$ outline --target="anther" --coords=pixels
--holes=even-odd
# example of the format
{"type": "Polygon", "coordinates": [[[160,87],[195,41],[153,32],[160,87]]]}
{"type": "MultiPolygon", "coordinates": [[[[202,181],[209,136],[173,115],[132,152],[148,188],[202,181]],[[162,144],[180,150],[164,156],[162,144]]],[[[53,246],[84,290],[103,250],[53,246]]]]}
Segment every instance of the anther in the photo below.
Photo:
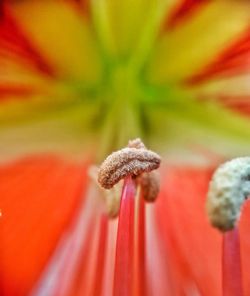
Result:
{"type": "MultiPolygon", "coordinates": [[[[148,173],[144,173],[136,177],[136,181],[139,186],[141,187],[142,191],[143,197],[146,201],[151,202],[155,201],[159,193],[160,187],[160,183],[159,176],[160,175],[153,171],[148,173]]],[[[142,149],[146,149],[146,148],[144,144],[139,137],[135,139],[129,141],[128,147],[133,148],[142,149]]]]}
{"type": "Polygon", "coordinates": [[[137,138],[133,140],[129,140],[128,147],[130,148],[145,149],[146,149],[145,145],[144,144],[141,140],[140,138],[137,138]]]}
{"type": "MultiPolygon", "coordinates": [[[[101,165],[99,171],[98,177],[98,181],[103,188],[107,189],[111,188],[122,179],[128,176],[135,177],[145,172],[149,172],[158,168],[159,168],[161,160],[159,155],[152,151],[147,149],[143,148],[126,147],[109,155],[101,165]]],[[[131,145],[134,145],[133,141],[131,145]]]]}
{"type": "Polygon", "coordinates": [[[241,158],[237,158],[227,162],[219,167],[215,172],[210,182],[208,194],[206,207],[207,211],[211,224],[217,228],[222,231],[227,231],[233,229],[240,217],[242,205],[247,198],[250,193],[250,157],[243,157],[241,158]]]}
{"type": "Polygon", "coordinates": [[[98,168],[95,166],[91,166],[88,173],[93,182],[97,185],[99,189],[100,195],[102,198],[105,205],[105,209],[108,216],[108,217],[112,218],[116,218],[118,216],[119,212],[120,203],[122,190],[122,183],[120,182],[118,183],[113,187],[109,190],[106,190],[100,186],[97,180],[98,172],[98,168]]]}
{"type": "Polygon", "coordinates": [[[159,193],[160,187],[160,182],[159,175],[157,172],[153,171],[149,173],[144,173],[136,178],[136,180],[137,184],[141,186],[141,188],[143,196],[144,199],[149,202],[154,202],[156,199],[159,193]]]}

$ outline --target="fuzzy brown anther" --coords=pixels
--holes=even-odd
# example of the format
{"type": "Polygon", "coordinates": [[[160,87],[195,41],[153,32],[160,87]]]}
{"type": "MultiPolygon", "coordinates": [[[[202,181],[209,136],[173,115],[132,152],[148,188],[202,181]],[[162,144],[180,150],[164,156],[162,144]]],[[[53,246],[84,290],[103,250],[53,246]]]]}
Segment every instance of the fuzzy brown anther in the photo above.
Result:
{"type": "Polygon", "coordinates": [[[128,176],[136,177],[144,173],[148,173],[155,169],[159,168],[161,160],[160,156],[156,153],[150,150],[146,149],[144,145],[139,138],[129,142],[129,147],[124,148],[109,155],[101,165],[99,170],[98,177],[98,181],[103,188],[107,189],[111,188],[122,179],[128,176]]]}

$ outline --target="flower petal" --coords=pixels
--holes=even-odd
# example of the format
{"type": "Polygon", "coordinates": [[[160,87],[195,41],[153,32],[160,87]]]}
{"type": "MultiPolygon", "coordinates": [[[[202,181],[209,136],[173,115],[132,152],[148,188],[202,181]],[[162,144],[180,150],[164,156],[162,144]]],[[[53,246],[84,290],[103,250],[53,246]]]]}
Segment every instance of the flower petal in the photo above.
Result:
{"type": "Polygon", "coordinates": [[[192,92],[198,97],[200,101],[206,101],[215,102],[224,106],[229,109],[237,112],[240,114],[246,115],[246,118],[249,114],[250,100],[250,87],[249,82],[250,78],[250,74],[243,75],[224,77],[212,79],[203,83],[200,83],[191,87],[192,92]]]}
{"type": "MultiPolygon", "coordinates": [[[[73,104],[68,102],[58,106],[55,100],[54,105],[52,100],[48,105],[48,100],[44,101],[44,97],[35,100],[20,102],[14,102],[1,106],[0,113],[1,122],[0,127],[0,137],[1,141],[0,148],[1,152],[0,161],[4,162],[34,154],[45,153],[55,153],[72,158],[81,158],[86,155],[87,151],[91,149],[89,145],[94,142],[93,135],[93,119],[98,115],[99,111],[96,107],[95,102],[91,103],[83,103],[73,104]]],[[[91,150],[95,150],[92,145],[91,150]]],[[[47,99],[51,98],[50,95],[47,99]]]]}
{"type": "MultiPolygon", "coordinates": [[[[236,113],[235,111],[224,108],[223,105],[209,100],[196,99],[188,92],[166,92],[164,96],[161,92],[162,97],[158,104],[151,108],[146,112],[150,127],[155,132],[151,134],[151,146],[158,144],[158,149],[171,160],[174,152],[175,157],[175,161],[179,159],[183,162],[190,161],[190,156],[188,158],[185,152],[193,150],[195,146],[202,146],[222,155],[230,157],[241,154],[246,155],[248,154],[250,142],[249,126],[249,120],[236,113]]],[[[193,157],[191,161],[195,161],[193,157]]]]}
{"type": "Polygon", "coordinates": [[[33,70],[37,69],[36,70],[45,75],[53,76],[55,71],[44,57],[42,53],[37,49],[27,37],[20,26],[15,18],[12,14],[8,7],[9,6],[4,6],[3,17],[1,21],[0,32],[0,54],[1,62],[3,62],[7,59],[11,59],[18,63],[24,63],[26,68],[27,67],[31,68],[33,65],[33,70]]]}
{"type": "MultiPolygon", "coordinates": [[[[179,286],[189,288],[196,285],[199,294],[206,296],[215,295],[221,296],[222,291],[222,268],[221,264],[222,248],[222,234],[210,226],[205,211],[205,201],[209,182],[214,169],[210,166],[208,167],[170,167],[164,170],[163,185],[162,192],[156,204],[156,217],[158,224],[170,265],[170,269],[179,286]]],[[[240,223],[240,233],[242,264],[244,291],[245,295],[249,295],[250,291],[248,276],[250,272],[250,262],[249,258],[250,242],[248,234],[249,230],[249,223],[250,203],[246,202],[242,215],[240,223]]]]}
{"type": "Polygon", "coordinates": [[[74,79],[78,79],[92,83],[97,81],[100,77],[101,69],[101,65],[98,54],[96,45],[93,38],[93,33],[87,23],[86,19],[71,5],[65,1],[23,1],[12,3],[11,8],[12,12],[30,40],[40,49],[43,54],[56,69],[59,75],[63,78],[74,79]]]}
{"type": "Polygon", "coordinates": [[[86,177],[86,165],[80,166],[64,163],[57,159],[50,157],[27,159],[15,164],[1,168],[0,173],[1,186],[0,190],[1,218],[1,289],[4,295],[27,295],[45,265],[62,233],[67,226],[73,215],[77,206],[83,197],[86,177]]]}
{"type": "Polygon", "coordinates": [[[228,76],[232,76],[246,73],[250,73],[250,30],[248,29],[244,34],[240,35],[234,44],[227,49],[223,52],[217,57],[215,57],[215,61],[205,67],[201,72],[190,78],[188,82],[192,84],[196,84],[201,82],[215,77],[228,76]]]}
{"type": "Polygon", "coordinates": [[[166,29],[170,29],[177,25],[178,25],[184,20],[189,17],[190,17],[196,13],[202,6],[202,5],[206,4],[209,0],[181,0],[179,1],[175,1],[177,2],[177,6],[172,10],[170,16],[169,14],[169,18],[166,19],[166,26],[165,24],[166,29]]]}
{"type": "MultiPolygon", "coordinates": [[[[167,7],[171,5],[172,1],[130,0],[123,0],[118,2],[113,0],[99,0],[95,1],[91,1],[91,5],[96,27],[103,46],[108,55],[113,55],[113,57],[120,57],[125,60],[129,55],[134,54],[134,51],[139,51],[144,50],[147,52],[154,38],[154,36],[157,31],[159,23],[167,7]]],[[[139,60],[141,57],[139,54],[139,60]]]]}
{"type": "Polygon", "coordinates": [[[174,276],[178,278],[179,286],[182,286],[188,295],[193,288],[197,289],[199,294],[206,296],[212,295],[217,296],[221,295],[221,270],[220,266],[221,262],[221,235],[209,225],[205,212],[205,201],[208,183],[213,169],[199,168],[172,168],[165,169],[163,183],[162,193],[157,202],[157,214],[156,218],[159,224],[161,234],[164,241],[170,263],[170,269],[174,276]]]}
{"type": "Polygon", "coordinates": [[[249,11],[249,3],[245,1],[210,1],[200,9],[198,14],[195,15],[184,24],[166,32],[160,39],[152,58],[149,69],[149,80],[158,83],[174,82],[184,80],[198,72],[215,59],[215,57],[227,47],[243,32],[248,28],[250,20],[249,11]]]}

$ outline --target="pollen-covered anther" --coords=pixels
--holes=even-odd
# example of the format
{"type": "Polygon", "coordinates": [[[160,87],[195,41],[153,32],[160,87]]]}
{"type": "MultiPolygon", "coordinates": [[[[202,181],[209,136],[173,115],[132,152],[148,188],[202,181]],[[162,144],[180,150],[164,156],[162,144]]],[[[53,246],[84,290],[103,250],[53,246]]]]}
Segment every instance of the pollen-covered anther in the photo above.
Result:
{"type": "Polygon", "coordinates": [[[215,172],[210,182],[208,194],[206,207],[208,216],[212,225],[222,231],[227,231],[233,229],[240,217],[242,205],[250,193],[250,157],[243,157],[241,158],[237,158],[227,162],[219,167],[215,172]]]}
{"type": "Polygon", "coordinates": [[[149,172],[158,168],[159,168],[161,160],[160,156],[156,153],[150,150],[143,148],[126,147],[109,155],[101,165],[99,171],[98,177],[98,181],[103,188],[107,189],[111,188],[122,179],[128,176],[136,177],[145,172],[149,172]]]}
{"type": "Polygon", "coordinates": [[[157,172],[153,171],[149,173],[144,173],[136,178],[137,185],[138,184],[141,188],[143,197],[146,201],[150,202],[154,202],[156,199],[159,193],[160,189],[160,180],[159,175],[157,172]]]}
{"type": "Polygon", "coordinates": [[[129,140],[128,147],[130,148],[145,149],[146,149],[145,145],[144,144],[141,140],[140,138],[135,138],[137,139],[129,140]]]}
{"type": "Polygon", "coordinates": [[[120,204],[122,189],[122,183],[120,182],[118,183],[109,190],[105,190],[105,189],[101,187],[97,180],[98,176],[98,171],[99,171],[97,166],[91,166],[88,171],[88,174],[91,179],[98,187],[100,195],[103,201],[105,206],[105,210],[109,218],[115,218],[118,216],[119,212],[120,204]]]}

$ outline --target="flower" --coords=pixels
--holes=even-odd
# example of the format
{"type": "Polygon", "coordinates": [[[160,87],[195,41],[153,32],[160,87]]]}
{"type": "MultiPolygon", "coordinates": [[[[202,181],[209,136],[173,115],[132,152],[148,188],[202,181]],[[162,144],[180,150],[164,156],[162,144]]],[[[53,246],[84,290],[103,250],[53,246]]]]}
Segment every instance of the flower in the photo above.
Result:
{"type": "MultiPolygon", "coordinates": [[[[146,235],[135,228],[136,268],[142,270],[136,273],[146,277],[145,285],[139,286],[153,295],[221,295],[220,248],[221,235],[208,224],[204,209],[208,181],[216,164],[225,158],[249,152],[249,74],[250,70],[249,5],[248,1],[220,0],[215,1],[187,0],[159,1],[67,0],[3,1],[1,9],[0,44],[0,115],[1,167],[0,171],[1,243],[1,293],[5,295],[78,295],[104,292],[109,296],[113,286],[115,242],[117,221],[108,221],[103,211],[99,190],[88,177],[88,170],[91,164],[99,164],[109,153],[126,145],[129,139],[140,137],[144,139],[147,146],[159,152],[165,158],[161,171],[161,191],[157,201],[139,213],[137,223],[146,223],[146,235]],[[150,252],[144,269],[141,255],[150,252]]],[[[249,242],[246,233],[248,223],[244,216],[241,225],[244,288],[248,295],[250,290],[247,279],[249,242]]],[[[142,208],[137,204],[136,211],[142,208]]]]}

